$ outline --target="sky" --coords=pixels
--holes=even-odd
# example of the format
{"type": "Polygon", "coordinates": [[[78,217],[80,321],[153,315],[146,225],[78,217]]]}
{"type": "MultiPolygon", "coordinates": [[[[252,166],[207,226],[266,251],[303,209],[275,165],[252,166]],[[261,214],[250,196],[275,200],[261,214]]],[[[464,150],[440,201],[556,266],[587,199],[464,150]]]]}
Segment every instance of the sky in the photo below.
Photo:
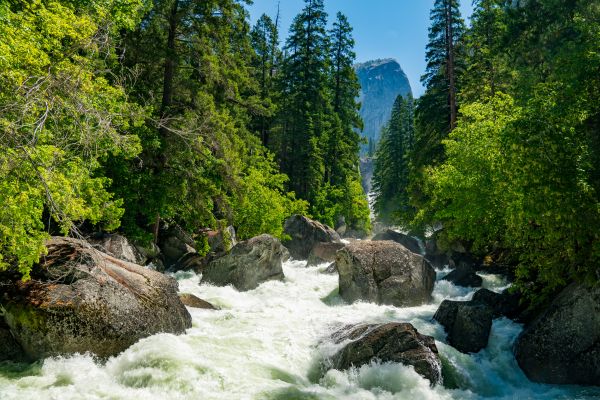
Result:
{"type": "MultiPolygon", "coordinates": [[[[328,21],[331,26],[338,10],[345,14],[354,29],[355,48],[357,63],[380,58],[394,58],[399,62],[409,79],[414,95],[419,97],[424,91],[419,79],[425,71],[425,48],[428,39],[429,13],[435,0],[325,0],[325,7],[329,16],[328,21]]],[[[280,3],[280,37],[283,44],[294,16],[300,12],[304,5],[304,0],[253,0],[254,4],[249,8],[252,25],[264,13],[274,18],[277,12],[277,4],[280,3]]],[[[467,23],[472,11],[471,0],[461,0],[461,14],[467,23]]]]}

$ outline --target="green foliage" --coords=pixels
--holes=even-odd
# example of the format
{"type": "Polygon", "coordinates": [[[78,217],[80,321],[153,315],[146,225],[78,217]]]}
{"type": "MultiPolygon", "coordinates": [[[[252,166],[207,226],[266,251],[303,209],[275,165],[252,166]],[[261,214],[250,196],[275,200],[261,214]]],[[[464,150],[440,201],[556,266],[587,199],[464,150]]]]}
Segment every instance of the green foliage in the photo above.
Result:
{"type": "Polygon", "coordinates": [[[288,55],[283,63],[276,24],[264,15],[251,31],[243,3],[235,0],[106,0],[90,2],[68,0],[0,1],[0,202],[0,270],[16,269],[26,278],[44,250],[44,241],[53,234],[88,234],[92,230],[123,230],[129,237],[144,242],[157,239],[160,223],[177,224],[197,238],[199,253],[209,251],[206,239],[201,233],[206,227],[221,228],[233,223],[241,240],[265,232],[281,237],[284,218],[314,208],[332,224],[341,215],[354,227],[370,230],[366,199],[359,184],[358,167],[358,85],[352,66],[354,59],[350,25],[341,13],[331,32],[335,55],[332,60],[322,0],[308,0],[306,10],[297,18],[287,45],[288,55]],[[281,165],[282,173],[268,147],[275,150],[281,165]]]}
{"type": "Polygon", "coordinates": [[[111,184],[108,178],[96,175],[100,160],[118,154],[123,157],[132,157],[141,150],[136,136],[126,134],[129,128],[139,124],[142,110],[129,102],[122,87],[110,80],[115,75],[105,76],[102,71],[114,60],[114,35],[119,30],[135,24],[143,5],[142,1],[106,1],[89,5],[78,5],[71,1],[36,1],[4,1],[0,6],[0,151],[0,196],[3,206],[0,210],[0,269],[15,268],[26,278],[44,250],[44,242],[55,225],[62,235],[76,230],[79,223],[86,222],[108,230],[117,228],[123,211],[121,202],[105,189],[111,184]]]}
{"type": "Polygon", "coordinates": [[[405,100],[402,96],[398,96],[393,106],[390,121],[384,128],[377,149],[374,166],[373,185],[373,190],[375,194],[374,209],[378,218],[384,222],[406,226],[413,216],[414,212],[409,202],[409,160],[414,144],[414,108],[412,96],[409,94],[405,100]]]}
{"type": "Polygon", "coordinates": [[[351,26],[344,14],[338,13],[332,28],[328,33],[325,28],[327,21],[322,0],[306,0],[306,6],[294,21],[286,44],[282,72],[278,78],[279,84],[278,121],[276,129],[279,144],[277,153],[282,169],[290,178],[288,186],[301,198],[309,202],[314,217],[331,226],[343,218],[352,229],[369,229],[370,225],[368,204],[360,186],[358,153],[360,141],[358,130],[362,128],[362,122],[358,113],[359,105],[356,101],[360,88],[353,66],[355,59],[351,26]]]}
{"type": "Polygon", "coordinates": [[[283,237],[283,223],[286,218],[295,214],[307,215],[308,204],[304,201],[295,199],[294,193],[286,193],[284,186],[288,178],[283,174],[279,173],[272,156],[260,154],[252,159],[243,179],[241,192],[244,193],[234,205],[235,214],[234,223],[237,228],[237,236],[243,240],[264,233],[269,233],[279,238],[283,237]]]}

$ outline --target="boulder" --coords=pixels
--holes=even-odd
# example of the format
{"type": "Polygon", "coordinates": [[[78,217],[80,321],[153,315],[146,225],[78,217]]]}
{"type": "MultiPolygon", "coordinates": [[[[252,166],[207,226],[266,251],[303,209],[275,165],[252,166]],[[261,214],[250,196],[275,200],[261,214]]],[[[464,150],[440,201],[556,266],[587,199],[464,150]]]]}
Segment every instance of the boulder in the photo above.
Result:
{"type": "Polygon", "coordinates": [[[284,244],[289,250],[291,257],[298,260],[306,260],[314,246],[318,243],[340,242],[340,236],[331,228],[319,222],[300,215],[295,215],[288,218],[284,224],[284,233],[290,236],[290,239],[285,241],[284,244]]]}
{"type": "Polygon", "coordinates": [[[442,278],[442,280],[446,280],[451,282],[457,285],[467,287],[479,287],[483,284],[483,279],[478,275],[476,274],[476,270],[469,265],[464,263],[460,263],[457,268],[452,271],[442,278]]]}
{"type": "Polygon", "coordinates": [[[332,242],[326,243],[322,242],[316,244],[311,251],[308,258],[307,262],[307,266],[315,266],[322,263],[335,261],[337,251],[345,247],[345,244],[340,242],[332,242]]]}
{"type": "Polygon", "coordinates": [[[162,230],[159,236],[160,239],[158,245],[163,255],[166,267],[168,268],[177,263],[178,260],[187,253],[192,253],[196,252],[195,246],[195,242],[189,234],[176,224],[166,229],[162,230]]]}
{"type": "Polygon", "coordinates": [[[210,247],[210,251],[214,253],[218,253],[229,252],[237,243],[236,234],[235,230],[233,226],[228,226],[227,228],[207,232],[207,237],[208,243],[210,247]]]}
{"type": "Polygon", "coordinates": [[[5,361],[19,361],[23,360],[24,356],[23,351],[21,347],[15,339],[12,334],[9,327],[5,324],[4,320],[0,316],[0,362],[5,361]]]}
{"type": "Polygon", "coordinates": [[[282,267],[283,260],[287,257],[288,252],[277,238],[264,234],[245,241],[240,242],[227,254],[210,261],[203,271],[202,280],[220,286],[232,285],[240,291],[254,290],[260,283],[270,280],[280,280],[284,278],[282,267]]]}
{"type": "Polygon", "coordinates": [[[425,240],[425,258],[431,263],[434,268],[441,269],[450,264],[450,260],[448,256],[445,251],[441,249],[438,245],[437,238],[434,236],[425,240]]]}
{"type": "Polygon", "coordinates": [[[342,298],[349,302],[361,300],[398,306],[417,306],[430,301],[435,279],[435,271],[427,261],[421,256],[412,252],[398,243],[391,241],[358,241],[348,245],[337,252],[336,263],[339,275],[339,291],[342,298]]]}
{"type": "Polygon", "coordinates": [[[402,245],[411,251],[417,254],[423,254],[420,245],[419,240],[411,236],[389,229],[384,231],[375,235],[372,239],[374,241],[389,240],[394,241],[402,245]]]}
{"type": "Polygon", "coordinates": [[[182,293],[184,294],[179,294],[179,298],[183,304],[189,307],[196,308],[214,310],[218,309],[216,307],[207,301],[203,300],[192,294],[186,293],[182,293]]]}
{"type": "Polygon", "coordinates": [[[575,384],[600,386],[600,286],[591,287],[574,283],[563,290],[537,318],[527,325],[516,341],[514,349],[516,360],[529,379],[536,382],[552,384],[575,384]]]}
{"type": "Polygon", "coordinates": [[[493,316],[494,319],[504,316],[510,319],[517,320],[521,320],[522,314],[525,310],[526,307],[520,304],[521,295],[518,292],[512,293],[507,289],[501,293],[497,293],[486,289],[481,289],[474,293],[471,301],[474,303],[484,304],[492,310],[493,316]]]}
{"type": "Polygon", "coordinates": [[[483,304],[475,303],[471,301],[467,302],[444,300],[436,312],[433,318],[441,324],[446,329],[448,343],[463,353],[474,353],[479,351],[487,346],[492,324],[493,312],[490,308],[483,304]]]}
{"type": "Polygon", "coordinates": [[[347,328],[334,334],[334,341],[338,343],[350,341],[331,358],[332,368],[343,370],[353,367],[359,367],[372,361],[377,360],[381,362],[395,362],[413,366],[416,372],[430,381],[431,385],[442,384],[442,365],[435,342],[433,337],[422,335],[410,323],[386,323],[388,324],[362,325],[347,328]]]}
{"type": "Polygon", "coordinates": [[[136,247],[132,244],[129,241],[126,237],[118,234],[105,234],[102,238],[94,239],[90,239],[89,242],[96,248],[103,252],[121,260],[140,265],[144,265],[147,260],[147,257],[140,253],[136,247]]]}
{"type": "Polygon", "coordinates": [[[48,253],[27,283],[19,280],[12,284],[1,300],[6,322],[15,338],[29,358],[36,359],[59,355],[90,352],[100,357],[115,356],[140,339],[161,332],[180,334],[191,326],[191,317],[177,296],[178,285],[174,279],[152,270],[118,259],[94,249],[84,241],[69,238],[55,237],[47,242],[48,253]]]}

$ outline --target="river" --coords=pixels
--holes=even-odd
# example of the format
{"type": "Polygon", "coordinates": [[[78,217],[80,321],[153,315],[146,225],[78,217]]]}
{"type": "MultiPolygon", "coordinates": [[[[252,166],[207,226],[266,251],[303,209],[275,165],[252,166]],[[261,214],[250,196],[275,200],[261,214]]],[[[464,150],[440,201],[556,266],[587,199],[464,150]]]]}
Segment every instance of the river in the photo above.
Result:
{"type": "MultiPolygon", "coordinates": [[[[285,281],[267,282],[250,292],[239,292],[232,288],[199,284],[200,276],[183,271],[176,274],[182,292],[192,293],[218,306],[220,311],[190,309],[194,325],[183,335],[159,334],[140,341],[121,354],[102,362],[89,355],[53,358],[32,365],[0,364],[0,400],[51,399],[187,399],[210,400],[263,399],[267,400],[302,399],[600,399],[600,388],[557,386],[530,383],[518,367],[511,351],[512,343],[523,327],[505,318],[494,320],[488,347],[475,355],[464,355],[443,343],[445,335],[441,326],[430,320],[442,299],[468,300],[475,290],[458,287],[446,281],[437,281],[434,290],[434,302],[420,307],[401,308],[364,303],[346,304],[337,296],[338,276],[323,273],[325,265],[305,269],[305,262],[289,261],[284,264],[285,281]],[[347,371],[331,370],[323,374],[320,367],[323,359],[338,349],[328,338],[331,333],[346,324],[386,322],[390,321],[410,322],[422,333],[434,336],[441,355],[454,369],[462,389],[431,388],[428,381],[416,374],[412,368],[397,364],[374,364],[347,371]]],[[[499,292],[507,283],[496,275],[483,275],[485,287],[499,292]]],[[[448,271],[438,271],[439,277],[448,271]]]]}

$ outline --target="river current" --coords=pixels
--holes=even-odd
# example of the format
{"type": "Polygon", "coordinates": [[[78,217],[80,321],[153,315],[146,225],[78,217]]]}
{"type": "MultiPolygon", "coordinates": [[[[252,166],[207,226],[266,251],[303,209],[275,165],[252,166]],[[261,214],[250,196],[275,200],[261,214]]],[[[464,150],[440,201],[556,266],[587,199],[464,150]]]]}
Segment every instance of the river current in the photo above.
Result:
{"type": "MultiPolygon", "coordinates": [[[[442,299],[469,300],[474,291],[441,280],[435,284],[433,303],[419,307],[401,308],[364,303],[345,304],[337,294],[338,276],[324,273],[325,265],[305,269],[305,262],[289,261],[284,264],[285,280],[268,282],[249,292],[239,292],[231,287],[217,287],[200,283],[200,277],[194,273],[182,272],[176,274],[181,292],[192,293],[218,306],[218,311],[189,308],[194,324],[185,335],[160,334],[141,340],[120,355],[101,362],[90,355],[50,358],[32,365],[0,363],[0,400],[53,399],[161,399],[235,400],[240,399],[272,400],[341,399],[600,399],[600,388],[543,385],[530,382],[519,369],[511,351],[512,344],[523,327],[503,317],[494,321],[488,347],[474,355],[462,354],[444,343],[445,335],[442,327],[431,319],[442,299]],[[346,371],[322,371],[323,360],[339,349],[329,338],[331,333],[348,324],[391,322],[411,322],[421,333],[434,336],[442,358],[452,371],[461,389],[433,388],[409,366],[376,363],[346,371]]],[[[485,287],[499,292],[507,283],[496,275],[483,275],[485,287]]],[[[448,272],[438,270],[438,278],[448,272]]]]}

